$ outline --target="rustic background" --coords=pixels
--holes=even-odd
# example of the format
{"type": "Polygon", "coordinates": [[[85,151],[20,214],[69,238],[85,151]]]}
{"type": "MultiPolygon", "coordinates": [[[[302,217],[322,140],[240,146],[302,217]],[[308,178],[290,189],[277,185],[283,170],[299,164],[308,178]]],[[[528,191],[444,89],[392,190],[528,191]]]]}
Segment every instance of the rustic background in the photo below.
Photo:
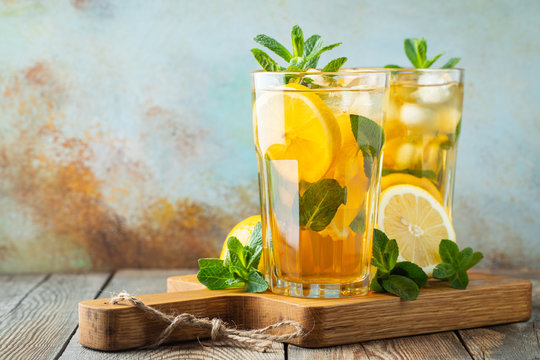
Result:
{"type": "Polygon", "coordinates": [[[0,1],[0,249],[0,273],[105,269],[124,267],[177,267],[194,265],[197,257],[216,255],[226,233],[239,220],[258,211],[255,158],[252,143],[249,71],[258,67],[249,52],[254,34],[265,33],[288,42],[290,27],[298,22],[306,34],[319,33],[328,42],[344,41],[332,56],[349,56],[349,66],[379,66],[388,63],[407,64],[402,48],[403,37],[428,37],[431,56],[444,49],[449,56],[463,56],[461,66],[466,69],[464,119],[459,150],[454,220],[459,242],[482,250],[486,254],[485,267],[540,267],[540,144],[539,77],[533,63],[540,55],[540,1],[385,1],[231,1],[122,1],[86,0],[32,1],[0,1]]]}

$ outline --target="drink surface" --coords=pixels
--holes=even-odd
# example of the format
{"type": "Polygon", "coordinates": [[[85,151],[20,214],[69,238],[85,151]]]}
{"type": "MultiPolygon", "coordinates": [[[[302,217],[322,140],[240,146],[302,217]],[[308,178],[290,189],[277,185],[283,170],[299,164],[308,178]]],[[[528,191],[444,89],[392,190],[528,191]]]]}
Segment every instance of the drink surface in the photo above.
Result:
{"type": "Polygon", "coordinates": [[[254,127],[260,186],[264,236],[267,240],[268,272],[272,278],[299,284],[348,284],[365,280],[367,276],[371,254],[371,238],[375,212],[376,182],[380,172],[380,152],[369,150],[365,143],[382,143],[382,133],[384,90],[324,89],[309,89],[300,85],[290,84],[277,90],[255,90],[254,95],[254,127]]]}
{"type": "Polygon", "coordinates": [[[390,88],[390,99],[386,122],[384,126],[386,137],[381,184],[382,192],[391,185],[406,184],[415,185],[425,189],[445,207],[449,215],[452,216],[452,206],[457,145],[461,124],[461,116],[463,96],[462,84],[435,74],[428,73],[413,77],[410,73],[394,80],[390,88]]]}

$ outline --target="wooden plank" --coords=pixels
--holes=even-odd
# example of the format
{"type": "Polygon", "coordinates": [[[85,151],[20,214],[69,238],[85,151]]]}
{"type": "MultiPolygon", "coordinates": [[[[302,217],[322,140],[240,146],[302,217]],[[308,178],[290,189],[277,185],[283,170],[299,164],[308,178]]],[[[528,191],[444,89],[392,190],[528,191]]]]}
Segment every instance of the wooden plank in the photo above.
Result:
{"type": "Polygon", "coordinates": [[[95,296],[110,275],[105,273],[81,275],[70,275],[60,274],[51,276],[45,281],[41,283],[31,292],[11,311],[0,317],[0,358],[4,360],[13,359],[54,359],[62,350],[64,345],[73,333],[77,325],[76,303],[82,299],[95,296]]]}
{"type": "Polygon", "coordinates": [[[324,360],[343,359],[366,360],[372,359],[367,354],[362,344],[353,344],[351,345],[343,345],[331,347],[319,348],[315,349],[311,348],[304,348],[292,345],[288,345],[288,360],[324,360]]]}
{"type": "Polygon", "coordinates": [[[503,271],[509,274],[531,280],[533,285],[532,298],[532,305],[533,311],[531,319],[526,322],[475,329],[464,330],[458,331],[463,341],[463,342],[475,359],[496,359],[513,360],[540,359],[540,344],[539,340],[540,316],[540,270],[531,270],[523,271],[516,270],[512,271],[503,271]]]}
{"type": "MultiPolygon", "coordinates": [[[[60,358],[62,360],[76,360],[80,359],[95,360],[102,360],[155,359],[262,359],[275,360],[284,358],[284,345],[275,343],[271,352],[264,353],[229,347],[212,346],[211,341],[191,342],[174,345],[164,346],[154,349],[125,351],[121,352],[100,352],[83,347],[78,343],[78,333],[71,340],[60,358]]],[[[132,294],[165,292],[166,278],[173,275],[180,275],[194,272],[194,270],[123,270],[116,273],[102,293],[107,296],[125,290],[132,294]]]]}
{"type": "Polygon", "coordinates": [[[437,360],[460,359],[471,359],[471,357],[454,332],[444,332],[428,335],[407,337],[367,342],[363,343],[364,348],[370,360],[371,359],[424,359],[437,360]]]}
{"type": "Polygon", "coordinates": [[[28,296],[28,294],[42,282],[47,279],[47,275],[43,274],[39,275],[35,274],[31,274],[27,275],[0,275],[0,317],[14,308],[18,306],[23,299],[28,296]]]}
{"type": "Polygon", "coordinates": [[[355,344],[324,348],[312,349],[298,347],[291,345],[288,347],[289,359],[294,360],[304,360],[318,359],[322,360],[333,359],[353,359],[357,360],[372,359],[424,359],[437,360],[460,359],[471,359],[471,357],[456,335],[452,332],[440,333],[365,342],[361,344],[355,344]]]}

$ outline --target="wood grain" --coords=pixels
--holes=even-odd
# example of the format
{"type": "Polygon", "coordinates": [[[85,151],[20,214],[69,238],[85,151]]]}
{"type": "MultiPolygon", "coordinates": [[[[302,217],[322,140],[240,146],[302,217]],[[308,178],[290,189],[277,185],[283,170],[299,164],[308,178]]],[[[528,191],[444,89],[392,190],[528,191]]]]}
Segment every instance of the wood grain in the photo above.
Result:
{"type": "MultiPolygon", "coordinates": [[[[260,328],[287,318],[299,322],[309,333],[303,338],[292,340],[292,344],[308,347],[321,347],[403,336],[504,323],[529,319],[531,307],[531,283],[525,280],[479,273],[471,273],[471,281],[467,290],[454,290],[446,282],[430,281],[416,301],[407,302],[386,294],[373,294],[363,297],[336,299],[306,299],[280,296],[268,292],[261,294],[250,294],[235,290],[212,291],[205,289],[138,296],[143,302],[165,312],[185,312],[204,317],[217,317],[243,328],[260,328]]],[[[84,301],[79,305],[80,343],[93,349],[117,350],[143,346],[153,342],[166,325],[149,318],[136,308],[125,305],[108,305],[106,299],[84,301]]],[[[180,329],[171,335],[171,341],[183,341],[208,336],[208,332],[201,329],[180,329]]],[[[183,289],[187,284],[193,288],[193,277],[169,278],[168,291],[183,289]]]]}
{"type": "Polygon", "coordinates": [[[540,359],[540,344],[539,340],[540,318],[540,270],[532,271],[507,271],[505,273],[531,280],[533,285],[532,302],[533,313],[531,319],[526,322],[482,328],[478,329],[460,330],[459,333],[466,347],[475,359],[490,359],[513,360],[540,359]]]}
{"type": "Polygon", "coordinates": [[[364,347],[369,359],[396,359],[411,360],[415,359],[438,360],[461,359],[471,359],[471,357],[454,332],[445,332],[433,334],[375,341],[363,343],[364,347]]]}
{"type": "Polygon", "coordinates": [[[0,275],[0,317],[19,305],[23,299],[28,296],[29,293],[42,282],[47,279],[47,275],[43,274],[39,275],[30,274],[32,275],[0,275]]]}
{"type": "Polygon", "coordinates": [[[53,275],[39,285],[18,303],[17,307],[0,317],[0,359],[6,360],[11,359],[53,359],[62,351],[66,341],[70,338],[77,326],[77,316],[73,309],[76,303],[82,299],[95,296],[110,274],[98,274],[74,275],[53,275]]]}
{"type": "MultiPolygon", "coordinates": [[[[78,343],[78,334],[73,337],[60,358],[62,360],[102,360],[165,359],[266,359],[271,360],[284,359],[284,345],[279,343],[274,344],[272,351],[264,354],[239,348],[212,346],[211,341],[191,342],[175,345],[163,346],[156,349],[136,350],[117,352],[104,352],[96,351],[83,347],[78,343]]],[[[116,273],[102,293],[108,296],[124,290],[131,293],[157,293],[166,291],[166,278],[173,275],[193,273],[193,270],[123,270],[116,273]]]]}
{"type": "Polygon", "coordinates": [[[365,360],[371,359],[367,354],[362,344],[354,344],[350,345],[344,345],[320,348],[304,348],[292,345],[288,345],[288,359],[293,360],[340,360],[344,359],[365,360]]]}

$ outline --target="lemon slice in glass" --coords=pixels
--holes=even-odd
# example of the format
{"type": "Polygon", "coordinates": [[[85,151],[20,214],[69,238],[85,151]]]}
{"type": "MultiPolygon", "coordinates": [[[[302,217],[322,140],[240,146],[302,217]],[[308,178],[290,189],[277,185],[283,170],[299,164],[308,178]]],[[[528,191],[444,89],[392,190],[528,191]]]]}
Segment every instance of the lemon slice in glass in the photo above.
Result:
{"type": "Polygon", "coordinates": [[[410,261],[420,266],[431,277],[434,267],[441,262],[439,254],[439,244],[442,239],[448,239],[455,242],[456,236],[451,221],[444,208],[435,197],[425,190],[419,187],[411,185],[396,185],[388,188],[381,194],[378,213],[378,228],[386,233],[390,239],[396,239],[400,253],[399,261],[410,261]]]}
{"type": "Polygon", "coordinates": [[[255,107],[257,126],[257,139],[263,153],[267,155],[271,160],[296,160],[298,164],[298,174],[281,174],[291,181],[298,181],[303,180],[310,183],[318,181],[326,173],[333,161],[341,144],[340,129],[332,112],[319,96],[307,87],[297,84],[288,84],[276,91],[269,91],[256,100],[255,107]]]}

